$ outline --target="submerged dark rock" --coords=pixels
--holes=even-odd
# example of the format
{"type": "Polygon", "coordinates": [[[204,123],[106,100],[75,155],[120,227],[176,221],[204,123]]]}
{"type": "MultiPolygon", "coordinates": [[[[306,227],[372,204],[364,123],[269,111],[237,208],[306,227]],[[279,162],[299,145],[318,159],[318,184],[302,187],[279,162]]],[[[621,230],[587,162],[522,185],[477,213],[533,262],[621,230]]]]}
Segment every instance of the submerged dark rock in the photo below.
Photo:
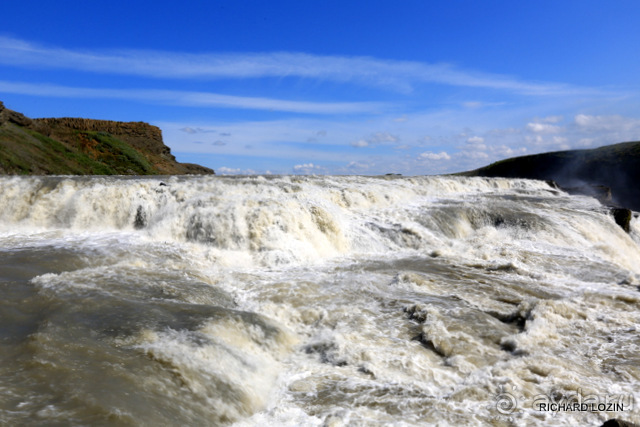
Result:
{"type": "Polygon", "coordinates": [[[553,180],[547,180],[545,181],[551,188],[555,189],[559,189],[559,187],[557,183],[553,180]]]}
{"type": "Polygon", "coordinates": [[[617,419],[611,419],[603,423],[601,427],[639,427],[637,424],[617,419]]]}
{"type": "Polygon", "coordinates": [[[449,355],[442,349],[435,345],[433,341],[423,332],[412,338],[412,340],[420,342],[422,346],[431,351],[442,357],[448,357],[449,355]]]}
{"type": "Polygon", "coordinates": [[[338,348],[336,344],[332,342],[321,341],[308,344],[304,349],[307,354],[318,354],[322,363],[324,363],[339,367],[345,366],[348,364],[347,361],[342,358],[338,356],[338,348]]]}
{"type": "Polygon", "coordinates": [[[528,311],[524,310],[518,310],[509,314],[505,314],[495,311],[488,310],[487,313],[488,314],[502,322],[506,324],[511,324],[517,327],[519,332],[524,332],[527,320],[530,320],[531,316],[530,309],[528,311]]]}
{"type": "Polygon", "coordinates": [[[144,228],[147,224],[147,218],[146,214],[143,209],[142,206],[138,206],[134,222],[134,227],[135,229],[139,229],[144,228]]]}
{"type": "Polygon", "coordinates": [[[632,211],[628,209],[624,208],[612,207],[611,212],[613,216],[615,221],[622,229],[628,233],[630,232],[630,223],[632,216],[632,211]]]}

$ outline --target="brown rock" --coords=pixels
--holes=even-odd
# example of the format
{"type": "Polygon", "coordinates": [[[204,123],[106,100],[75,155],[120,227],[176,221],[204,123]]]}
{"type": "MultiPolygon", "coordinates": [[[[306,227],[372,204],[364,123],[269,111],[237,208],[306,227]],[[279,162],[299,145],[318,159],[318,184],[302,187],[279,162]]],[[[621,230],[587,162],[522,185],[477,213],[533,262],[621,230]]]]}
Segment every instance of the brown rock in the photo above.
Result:
{"type": "Polygon", "coordinates": [[[68,139],[75,131],[94,132],[104,132],[110,134],[119,139],[132,145],[134,148],[143,150],[154,154],[163,155],[167,158],[175,161],[175,157],[171,155],[170,148],[163,143],[161,130],[157,127],[144,122],[124,122],[78,118],[42,118],[33,121],[44,129],[49,129],[47,136],[62,140],[68,139]]]}
{"type": "Polygon", "coordinates": [[[32,120],[22,114],[6,108],[4,106],[1,102],[0,111],[0,124],[8,122],[16,124],[20,126],[28,126],[32,124],[32,120]]]}

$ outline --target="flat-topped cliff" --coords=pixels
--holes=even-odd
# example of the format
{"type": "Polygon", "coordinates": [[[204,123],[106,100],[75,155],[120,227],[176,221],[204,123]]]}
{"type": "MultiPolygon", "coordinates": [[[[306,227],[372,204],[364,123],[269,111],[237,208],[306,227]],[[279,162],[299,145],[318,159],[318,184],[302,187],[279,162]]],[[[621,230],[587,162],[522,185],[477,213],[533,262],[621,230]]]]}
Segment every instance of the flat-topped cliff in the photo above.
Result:
{"type": "Polygon", "coordinates": [[[102,132],[107,133],[130,144],[135,148],[145,150],[159,154],[171,155],[170,150],[163,142],[161,130],[157,127],[144,122],[123,122],[77,118],[42,118],[33,120],[34,124],[44,133],[48,136],[63,139],[73,135],[76,131],[87,132],[102,132]]]}
{"type": "Polygon", "coordinates": [[[0,174],[99,174],[124,174],[137,175],[160,174],[214,174],[213,170],[199,165],[177,162],[170,150],[163,142],[161,130],[157,127],[144,122],[124,122],[78,118],[49,118],[31,119],[18,112],[8,109],[0,101],[0,174]]]}

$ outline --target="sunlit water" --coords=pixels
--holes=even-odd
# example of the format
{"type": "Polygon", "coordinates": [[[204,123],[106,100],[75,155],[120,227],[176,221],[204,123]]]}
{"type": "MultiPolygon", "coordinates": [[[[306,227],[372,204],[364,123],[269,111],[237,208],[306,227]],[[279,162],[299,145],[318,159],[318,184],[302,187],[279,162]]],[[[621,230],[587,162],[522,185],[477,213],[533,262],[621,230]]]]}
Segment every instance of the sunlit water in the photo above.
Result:
{"type": "Polygon", "coordinates": [[[635,217],[627,235],[595,199],[568,195],[537,181],[438,177],[171,177],[147,179],[114,178],[0,177],[0,425],[9,425],[305,425],[598,425],[612,417],[639,422],[640,374],[640,225],[635,217]],[[566,410],[576,402],[592,404],[588,410],[566,410]],[[540,404],[564,405],[553,412],[540,404]]]}

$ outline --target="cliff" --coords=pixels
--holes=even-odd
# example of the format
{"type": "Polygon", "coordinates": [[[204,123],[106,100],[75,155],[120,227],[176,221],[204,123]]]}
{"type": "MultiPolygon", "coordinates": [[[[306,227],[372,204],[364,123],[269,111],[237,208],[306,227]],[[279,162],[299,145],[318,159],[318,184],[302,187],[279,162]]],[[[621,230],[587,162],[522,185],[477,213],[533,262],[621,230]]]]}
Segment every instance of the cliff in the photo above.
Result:
{"type": "Polygon", "coordinates": [[[0,101],[0,174],[44,174],[105,175],[116,174],[139,175],[162,174],[214,174],[213,170],[199,165],[177,162],[169,147],[164,145],[160,128],[143,122],[122,122],[76,118],[53,118],[31,119],[17,112],[7,109],[0,101]]]}
{"type": "Polygon", "coordinates": [[[602,201],[624,206],[635,211],[640,211],[640,151],[640,141],[609,145],[595,149],[559,151],[506,159],[473,171],[460,173],[460,175],[475,176],[517,178],[527,178],[554,181],[566,191],[599,197],[602,201]]]}

